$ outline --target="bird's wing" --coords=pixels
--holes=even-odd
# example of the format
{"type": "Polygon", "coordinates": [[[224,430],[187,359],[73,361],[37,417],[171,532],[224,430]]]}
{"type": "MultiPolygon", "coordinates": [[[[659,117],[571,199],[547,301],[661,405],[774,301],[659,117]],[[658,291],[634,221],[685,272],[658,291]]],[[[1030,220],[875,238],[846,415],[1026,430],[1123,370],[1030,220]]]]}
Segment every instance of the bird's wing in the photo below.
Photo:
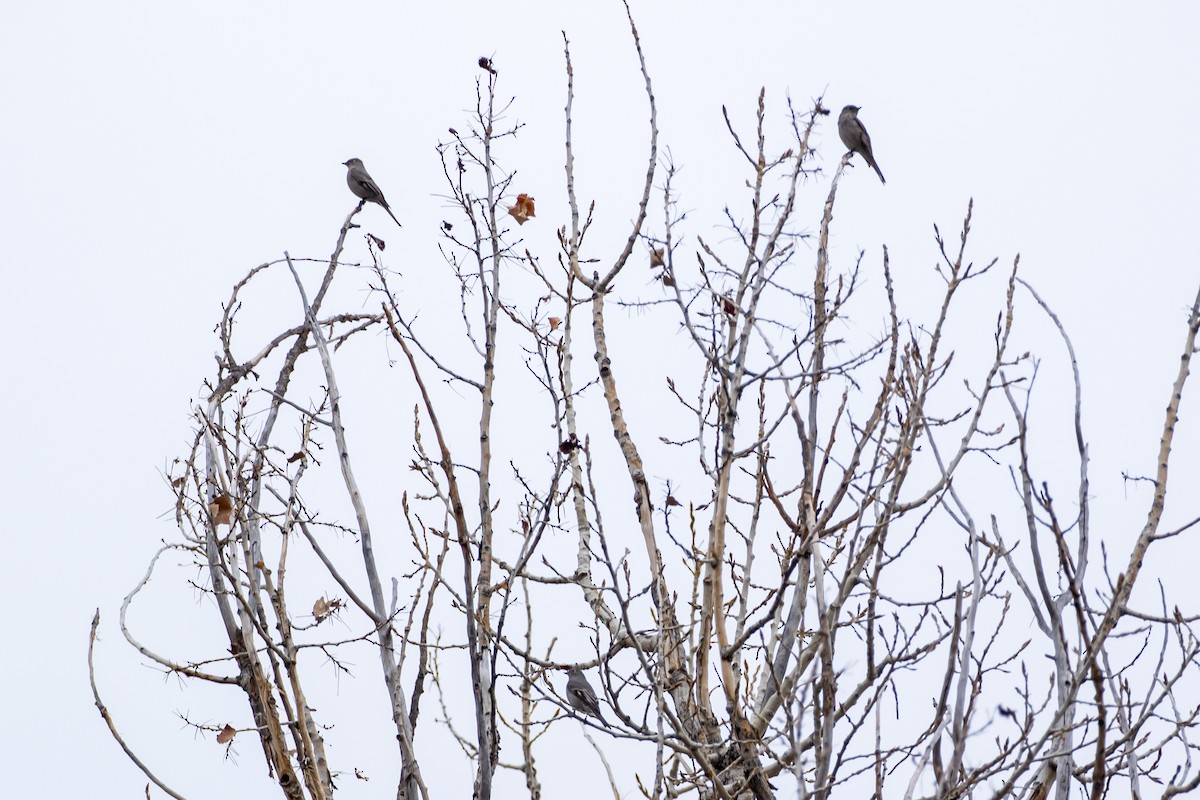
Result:
{"type": "Polygon", "coordinates": [[[580,686],[573,686],[569,688],[572,695],[589,706],[595,706],[597,702],[595,694],[588,687],[580,686]]]}
{"type": "Polygon", "coordinates": [[[862,143],[867,151],[873,153],[870,137],[865,127],[860,123],[858,123],[858,128],[861,138],[862,143]]]}
{"type": "Polygon", "coordinates": [[[383,200],[383,195],[380,189],[368,173],[364,169],[355,167],[352,171],[353,177],[361,186],[365,194],[373,196],[368,199],[383,200]]]}

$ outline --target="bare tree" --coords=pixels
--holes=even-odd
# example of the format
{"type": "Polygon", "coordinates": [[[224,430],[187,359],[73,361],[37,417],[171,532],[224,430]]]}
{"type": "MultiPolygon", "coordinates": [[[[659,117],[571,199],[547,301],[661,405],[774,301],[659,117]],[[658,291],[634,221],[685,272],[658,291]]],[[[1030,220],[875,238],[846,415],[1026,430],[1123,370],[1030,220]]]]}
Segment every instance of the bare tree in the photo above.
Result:
{"type": "MultiPolygon", "coordinates": [[[[1148,548],[1195,525],[1162,530],[1173,438],[1200,326],[1200,294],[1188,314],[1179,372],[1171,386],[1144,528],[1124,557],[1102,544],[1113,531],[1093,530],[1081,378],[1067,330],[1017,270],[970,256],[971,205],[954,244],[934,228],[941,296],[931,319],[905,314],[897,300],[889,251],[848,259],[830,247],[836,201],[851,153],[828,176],[811,143],[829,114],[819,98],[803,111],[786,102],[787,142],[776,144],[764,89],[752,121],[724,111],[730,145],[745,162],[747,195],[725,207],[720,235],[694,231],[677,194],[679,172],[659,146],[655,95],[641,40],[629,15],[633,53],[644,80],[648,125],[644,180],[620,247],[594,246],[588,235],[598,209],[575,182],[574,71],[566,37],[566,219],[553,256],[521,246],[520,225],[542,219],[500,154],[521,126],[509,122],[496,63],[481,58],[474,115],[438,147],[453,215],[441,225],[441,250],[459,294],[459,320],[428,323],[407,308],[381,239],[368,235],[370,282],[379,310],[352,314],[325,309],[358,208],[345,221],[326,262],[284,259],[254,268],[234,287],[217,328],[220,352],[190,448],[170,474],[180,539],[164,545],[120,612],[126,640],[167,673],[244,693],[246,721],[213,732],[222,744],[241,731],[257,734],[269,772],[287,798],[331,798],[346,767],[329,763],[323,726],[306,698],[322,677],[307,652],[348,673],[344,653],[371,648],[378,656],[399,755],[398,799],[431,796],[417,747],[427,689],[443,711],[433,727],[459,744],[479,798],[491,797],[500,770],[518,774],[531,797],[541,797],[541,735],[574,714],[586,727],[617,795],[631,789],[633,769],[604,759],[604,736],[627,740],[654,779],[636,786],[647,797],[893,796],[1066,798],[1075,784],[1090,795],[1173,796],[1200,785],[1189,732],[1197,720],[1196,612],[1162,598],[1154,609],[1136,607],[1132,595],[1148,548]],[[413,390],[412,459],[364,465],[354,458],[343,419],[353,401],[339,393],[339,349],[382,332],[413,390]],[[201,570],[229,651],[198,662],[159,654],[135,638],[125,614],[166,550],[188,553],[201,570]],[[1030,431],[1041,356],[1011,352],[1019,315],[1045,315],[1056,327],[1073,369],[1077,488],[1072,503],[1053,498],[1030,431]],[[295,285],[295,323],[262,343],[242,344],[235,325],[248,286],[280,273],[295,285]],[[406,561],[382,561],[356,470],[386,470],[403,491],[406,561]],[[296,610],[286,578],[294,544],[315,557],[339,592],[296,610]],[[684,345],[668,364],[619,340],[632,310],[684,345]],[[586,603],[591,653],[585,658],[558,656],[561,607],[575,597],[586,603]],[[316,512],[305,494],[324,473],[337,474],[354,518],[337,523],[316,512]],[[608,722],[574,711],[563,686],[567,667],[589,669],[608,722]],[[952,319],[985,304],[990,321],[956,328],[952,319]],[[323,263],[320,285],[310,297],[299,268],[323,263]],[[493,418],[498,402],[523,427],[516,437],[493,418]],[[357,542],[357,562],[330,552],[345,536],[357,542]],[[453,666],[469,675],[470,692],[445,685],[453,666]],[[800,209],[808,201],[819,212],[813,228],[800,209]],[[335,617],[354,632],[332,638],[335,617]]],[[[95,692],[116,739],[135,757],[95,692]]]]}

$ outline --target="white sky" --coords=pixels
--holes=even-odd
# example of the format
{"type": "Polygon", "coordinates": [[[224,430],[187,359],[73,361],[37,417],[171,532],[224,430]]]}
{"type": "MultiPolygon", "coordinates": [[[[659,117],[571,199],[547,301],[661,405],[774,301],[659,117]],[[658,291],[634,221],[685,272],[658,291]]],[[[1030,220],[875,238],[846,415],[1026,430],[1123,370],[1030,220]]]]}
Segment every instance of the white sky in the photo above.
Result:
{"type": "MultiPolygon", "coordinates": [[[[235,769],[212,742],[194,742],[171,713],[190,710],[209,722],[221,715],[139,665],[114,627],[119,605],[170,528],[170,498],[160,474],[189,441],[189,407],[212,368],[213,326],[232,283],[254,265],[282,255],[325,258],[353,201],[341,161],[361,156],[406,226],[398,233],[381,210],[368,208],[361,219],[385,237],[414,307],[437,307],[422,291],[429,273],[440,269],[435,228],[445,214],[435,144],[450,126],[464,127],[481,55],[493,55],[524,131],[505,156],[520,189],[538,197],[538,228],[522,229],[531,247],[552,259],[554,228],[566,222],[563,180],[564,29],[573,43],[579,192],[599,203],[593,255],[610,259],[621,242],[645,165],[646,105],[621,5],[609,0],[585,3],[267,3],[45,2],[12,4],[4,11],[0,69],[0,220],[7,256],[0,302],[9,321],[0,416],[5,422],[0,478],[5,546],[0,572],[9,605],[0,665],[0,738],[12,797],[136,796],[145,781],[117,749],[92,706],[84,658],[91,612],[103,612],[100,673],[111,709],[129,738],[146,748],[158,770],[188,796],[254,797],[261,750],[247,738],[235,769]]],[[[1200,10],[1192,3],[1004,3],[987,10],[963,3],[633,3],[659,105],[661,140],[681,166],[682,205],[715,222],[722,203],[740,203],[743,176],[720,119],[721,104],[749,130],[758,88],[765,85],[776,131],[783,134],[786,93],[802,108],[823,92],[828,108],[860,104],[887,186],[858,163],[842,184],[834,230],[844,259],[862,247],[876,266],[881,243],[889,246],[902,298],[916,309],[936,287],[933,223],[954,243],[969,198],[975,198],[974,260],[1021,258],[1022,273],[1059,312],[1079,351],[1097,494],[1128,505],[1133,526],[1144,509],[1144,491],[1124,488],[1119,473],[1147,474],[1183,338],[1185,310],[1200,283],[1197,132],[1200,128],[1200,10]]],[[[1185,405],[1178,449],[1192,451],[1175,487],[1196,492],[1195,385],[1185,405]]],[[[390,796],[395,786],[383,775],[369,784],[342,779],[343,797],[390,796]]],[[[831,170],[842,153],[831,117],[819,132],[822,163],[831,170]]],[[[1025,334],[1061,367],[1060,348],[1041,324],[1025,334]]],[[[358,690],[379,695],[377,661],[363,656],[358,690]]],[[[296,313],[295,296],[282,286],[280,318],[296,313]]],[[[828,187],[822,176],[809,189],[814,209],[828,187]]],[[[366,255],[359,238],[350,257],[366,255]]]]}

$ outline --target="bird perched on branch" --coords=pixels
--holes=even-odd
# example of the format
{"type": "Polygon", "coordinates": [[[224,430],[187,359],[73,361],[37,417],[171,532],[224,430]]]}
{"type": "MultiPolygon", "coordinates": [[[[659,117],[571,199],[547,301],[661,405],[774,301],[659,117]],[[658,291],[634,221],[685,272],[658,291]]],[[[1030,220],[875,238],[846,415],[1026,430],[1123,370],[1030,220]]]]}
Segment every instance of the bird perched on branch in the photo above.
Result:
{"type": "Polygon", "coordinates": [[[886,181],[874,158],[870,137],[857,115],[861,108],[853,105],[846,105],[839,115],[838,126],[839,135],[843,143],[849,150],[862,155],[865,160],[877,173],[885,185],[886,181]]]}
{"type": "Polygon", "coordinates": [[[382,206],[392,218],[398,226],[402,227],[390,208],[381,190],[366,170],[361,159],[352,158],[342,164],[348,168],[347,177],[347,184],[354,195],[365,201],[373,202],[382,206]]]}
{"type": "Polygon", "coordinates": [[[573,708],[585,714],[597,717],[604,725],[608,724],[601,713],[597,696],[579,668],[570,668],[568,671],[569,677],[566,687],[567,700],[573,708]]]}

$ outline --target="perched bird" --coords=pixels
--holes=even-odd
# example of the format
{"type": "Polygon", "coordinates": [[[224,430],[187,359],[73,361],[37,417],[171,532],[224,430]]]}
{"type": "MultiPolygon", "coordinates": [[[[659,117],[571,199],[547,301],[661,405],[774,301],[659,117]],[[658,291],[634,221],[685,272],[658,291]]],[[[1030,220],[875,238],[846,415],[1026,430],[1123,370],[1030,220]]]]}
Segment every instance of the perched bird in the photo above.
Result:
{"type": "Polygon", "coordinates": [[[841,140],[848,149],[863,156],[866,161],[876,172],[884,184],[886,181],[875,160],[869,135],[857,115],[860,108],[853,105],[846,105],[840,113],[838,123],[838,129],[841,140]]]}
{"type": "Polygon", "coordinates": [[[347,183],[353,194],[365,201],[374,202],[382,206],[397,224],[402,227],[390,208],[381,190],[366,170],[361,159],[351,158],[343,164],[348,168],[347,177],[347,183]]]}
{"type": "Polygon", "coordinates": [[[569,668],[569,677],[566,687],[566,694],[568,701],[572,707],[585,714],[595,716],[604,724],[608,724],[601,713],[597,696],[579,668],[569,668]]]}

